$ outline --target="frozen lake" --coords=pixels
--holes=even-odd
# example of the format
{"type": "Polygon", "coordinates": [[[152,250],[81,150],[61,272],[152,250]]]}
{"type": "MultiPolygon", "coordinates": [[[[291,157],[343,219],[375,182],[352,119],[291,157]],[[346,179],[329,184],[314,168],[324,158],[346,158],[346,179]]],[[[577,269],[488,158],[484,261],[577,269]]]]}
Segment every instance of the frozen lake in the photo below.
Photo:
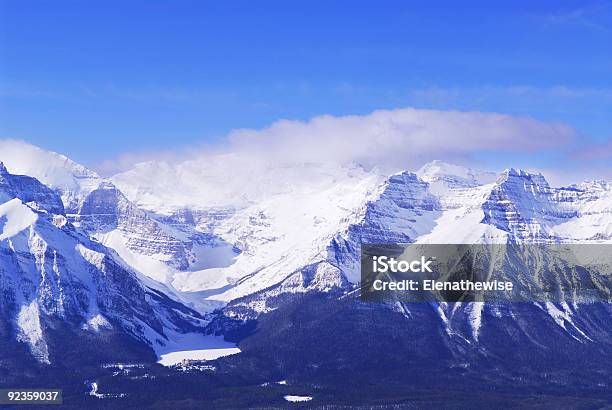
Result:
{"type": "Polygon", "coordinates": [[[184,359],[193,360],[214,360],[226,356],[240,353],[240,349],[233,343],[224,341],[222,337],[213,336],[191,335],[186,335],[182,343],[178,343],[163,350],[158,350],[158,363],[166,366],[170,366],[181,363],[184,359]]]}

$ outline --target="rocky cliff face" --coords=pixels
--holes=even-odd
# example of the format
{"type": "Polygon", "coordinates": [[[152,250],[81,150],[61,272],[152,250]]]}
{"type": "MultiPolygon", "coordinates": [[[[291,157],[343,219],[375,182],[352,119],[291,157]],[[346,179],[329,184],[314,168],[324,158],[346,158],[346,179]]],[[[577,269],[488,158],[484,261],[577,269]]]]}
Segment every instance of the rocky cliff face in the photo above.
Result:
{"type": "Polygon", "coordinates": [[[513,239],[534,242],[583,241],[610,238],[610,218],[612,214],[610,194],[610,186],[604,182],[589,182],[576,186],[557,188],[551,188],[543,176],[530,174],[521,170],[509,169],[504,171],[488,195],[487,199],[482,206],[485,216],[482,222],[512,234],[513,239]],[[592,231],[588,235],[585,230],[592,231]],[[568,226],[574,227],[568,231],[568,226]]]}
{"type": "Polygon", "coordinates": [[[117,231],[121,236],[124,244],[128,251],[163,261],[179,270],[186,269],[189,265],[191,243],[186,240],[182,241],[163,228],[161,224],[150,217],[143,211],[134,206],[111,182],[102,181],[99,186],[84,198],[81,205],[71,219],[80,227],[91,235],[101,238],[110,233],[117,231]]]}
{"type": "Polygon", "coordinates": [[[482,207],[485,214],[484,223],[492,225],[521,239],[529,239],[534,241],[545,240],[550,237],[549,232],[549,227],[556,224],[565,219],[577,217],[577,211],[557,202],[555,196],[560,191],[552,189],[542,175],[533,175],[520,170],[509,169],[503,172],[491,191],[482,207]]]}

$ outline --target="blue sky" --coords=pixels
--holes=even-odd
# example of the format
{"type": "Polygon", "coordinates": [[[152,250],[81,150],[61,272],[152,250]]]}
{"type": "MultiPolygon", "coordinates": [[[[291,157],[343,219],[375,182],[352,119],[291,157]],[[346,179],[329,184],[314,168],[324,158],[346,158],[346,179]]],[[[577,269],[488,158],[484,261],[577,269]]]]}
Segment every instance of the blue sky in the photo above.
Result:
{"type": "Polygon", "coordinates": [[[415,1],[151,1],[63,1],[0,0],[0,138],[19,138],[68,155],[89,165],[128,152],[155,151],[219,140],[234,128],[260,128],[282,118],[304,120],[319,115],[367,114],[374,110],[407,107],[498,112],[531,117],[544,121],[559,121],[574,127],[583,138],[606,143],[612,135],[612,3],[576,1],[449,2],[415,1]]]}

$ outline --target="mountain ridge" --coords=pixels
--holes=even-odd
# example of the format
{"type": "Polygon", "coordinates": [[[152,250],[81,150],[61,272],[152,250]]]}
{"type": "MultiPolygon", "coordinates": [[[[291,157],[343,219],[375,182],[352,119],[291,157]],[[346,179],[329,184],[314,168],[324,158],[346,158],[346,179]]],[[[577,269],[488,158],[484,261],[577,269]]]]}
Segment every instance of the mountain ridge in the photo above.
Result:
{"type": "MultiPolygon", "coordinates": [[[[303,174],[297,185],[282,184],[271,188],[271,198],[257,202],[253,196],[246,208],[229,208],[224,214],[223,207],[188,209],[168,215],[141,210],[110,181],[104,179],[80,201],[80,207],[71,219],[80,229],[114,248],[138,268],[137,264],[125,250],[131,246],[142,258],[159,258],[157,247],[147,252],[149,238],[157,238],[154,244],[164,244],[166,276],[153,276],[175,287],[188,303],[204,312],[266,289],[285,292],[326,291],[336,288],[347,289],[359,282],[358,249],[360,243],[379,242],[466,243],[520,241],[604,241],[612,238],[612,222],[608,203],[612,197],[609,184],[592,182],[563,188],[551,188],[542,175],[510,168],[498,174],[471,169],[434,160],[414,173],[405,171],[389,176],[364,172],[363,168],[298,165],[293,168],[282,167],[282,172],[291,179],[295,173],[303,174]],[[190,248],[185,248],[185,233],[199,239],[201,247],[199,263],[188,263],[190,248]],[[574,238],[566,234],[575,226],[589,233],[574,238]],[[348,198],[319,209],[321,202],[335,197],[348,198]],[[207,267],[205,259],[214,256],[219,266],[207,267]],[[219,254],[215,249],[228,249],[226,256],[219,254]],[[301,229],[289,236],[293,224],[301,229]],[[290,222],[301,212],[306,216],[290,222]]],[[[281,176],[273,166],[266,165],[262,182],[281,176]]],[[[189,168],[193,173],[201,163],[190,159],[189,168]]]]}
{"type": "MultiPolygon", "coordinates": [[[[382,217],[375,230],[393,235],[397,241],[456,242],[523,240],[606,240],[612,237],[612,223],[606,210],[612,197],[608,184],[590,182],[563,188],[551,188],[543,176],[511,168],[496,175],[434,160],[399,184],[392,182],[412,174],[407,171],[390,176],[364,172],[362,168],[299,166],[281,169],[288,177],[282,177],[273,166],[266,165],[261,181],[271,181],[280,178],[280,185],[271,188],[271,196],[262,200],[249,199],[250,206],[220,205],[213,200],[213,207],[200,206],[198,210],[185,207],[168,216],[164,210],[140,210],[138,198],[128,198],[110,181],[104,180],[88,194],[92,203],[103,201],[105,206],[96,205],[102,218],[113,215],[115,229],[110,231],[101,224],[90,222],[100,219],[83,207],[71,218],[74,223],[113,248],[145,274],[170,284],[187,295],[208,294],[207,300],[215,306],[282,282],[300,269],[318,261],[323,261],[334,238],[368,215],[373,218],[382,217]],[[408,202],[414,201],[409,191],[422,184],[421,189],[427,192],[429,208],[407,219],[403,227],[395,226],[408,205],[396,204],[386,217],[381,215],[391,204],[375,203],[389,183],[397,187],[408,202]],[[328,205],[321,205],[330,198],[345,198],[328,205]],[[288,184],[298,174],[302,175],[293,186],[288,184]],[[589,231],[572,239],[572,232],[589,231]],[[96,193],[114,193],[108,199],[96,193]],[[148,246],[147,240],[157,238],[148,246]],[[92,194],[101,198],[93,201],[92,194]],[[584,202],[588,209],[580,209],[584,202]],[[412,229],[410,237],[404,236],[412,229]]],[[[352,267],[339,274],[354,283],[358,276],[352,267]]],[[[204,163],[190,159],[187,167],[193,174],[204,163]]],[[[330,282],[341,283],[343,279],[330,279],[333,263],[326,271],[330,282]]],[[[162,169],[167,171],[171,165],[167,164],[162,169]]],[[[124,172],[122,184],[126,184],[124,172]]]]}

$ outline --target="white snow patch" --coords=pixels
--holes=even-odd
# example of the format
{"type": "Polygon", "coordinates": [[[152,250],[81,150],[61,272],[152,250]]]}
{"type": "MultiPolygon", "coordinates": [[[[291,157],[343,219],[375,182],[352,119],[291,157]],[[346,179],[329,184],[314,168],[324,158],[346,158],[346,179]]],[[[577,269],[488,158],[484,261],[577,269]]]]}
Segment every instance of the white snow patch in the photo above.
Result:
{"type": "Polygon", "coordinates": [[[284,398],[286,401],[291,402],[305,402],[310,401],[314,398],[310,396],[285,395],[284,398]]]}
{"type": "Polygon", "coordinates": [[[103,329],[112,329],[112,326],[104,316],[100,314],[97,314],[89,319],[83,327],[86,329],[91,329],[98,332],[103,329]]]}
{"type": "Polygon", "coordinates": [[[477,342],[479,335],[480,330],[482,323],[482,314],[484,307],[484,302],[471,302],[469,310],[469,319],[472,330],[473,337],[477,342]]]}
{"type": "Polygon", "coordinates": [[[17,325],[18,329],[17,340],[28,344],[33,355],[40,363],[50,364],[48,349],[46,342],[44,338],[40,322],[39,310],[37,301],[33,301],[28,305],[23,305],[17,317],[17,325]]]}
{"type": "Polygon", "coordinates": [[[91,391],[90,389],[89,395],[92,396],[99,398],[103,398],[105,396],[102,394],[98,393],[98,385],[96,382],[92,382],[90,385],[91,391]]]}
{"type": "Polygon", "coordinates": [[[38,216],[28,206],[24,205],[20,199],[16,198],[0,205],[0,241],[14,236],[26,229],[37,221],[38,216]]]}
{"type": "Polygon", "coordinates": [[[90,390],[89,395],[100,399],[109,398],[122,398],[126,396],[126,394],[124,393],[115,394],[115,393],[104,394],[102,393],[98,393],[99,386],[97,382],[93,382],[91,383],[90,384],[90,390]]]}
{"type": "Polygon", "coordinates": [[[558,326],[562,327],[565,330],[575,339],[582,342],[579,338],[573,335],[566,326],[566,323],[570,325],[582,336],[587,340],[592,341],[581,329],[576,326],[572,319],[572,313],[570,308],[565,301],[559,305],[564,309],[561,310],[551,302],[545,302],[545,308],[546,312],[551,316],[558,326]]]}

